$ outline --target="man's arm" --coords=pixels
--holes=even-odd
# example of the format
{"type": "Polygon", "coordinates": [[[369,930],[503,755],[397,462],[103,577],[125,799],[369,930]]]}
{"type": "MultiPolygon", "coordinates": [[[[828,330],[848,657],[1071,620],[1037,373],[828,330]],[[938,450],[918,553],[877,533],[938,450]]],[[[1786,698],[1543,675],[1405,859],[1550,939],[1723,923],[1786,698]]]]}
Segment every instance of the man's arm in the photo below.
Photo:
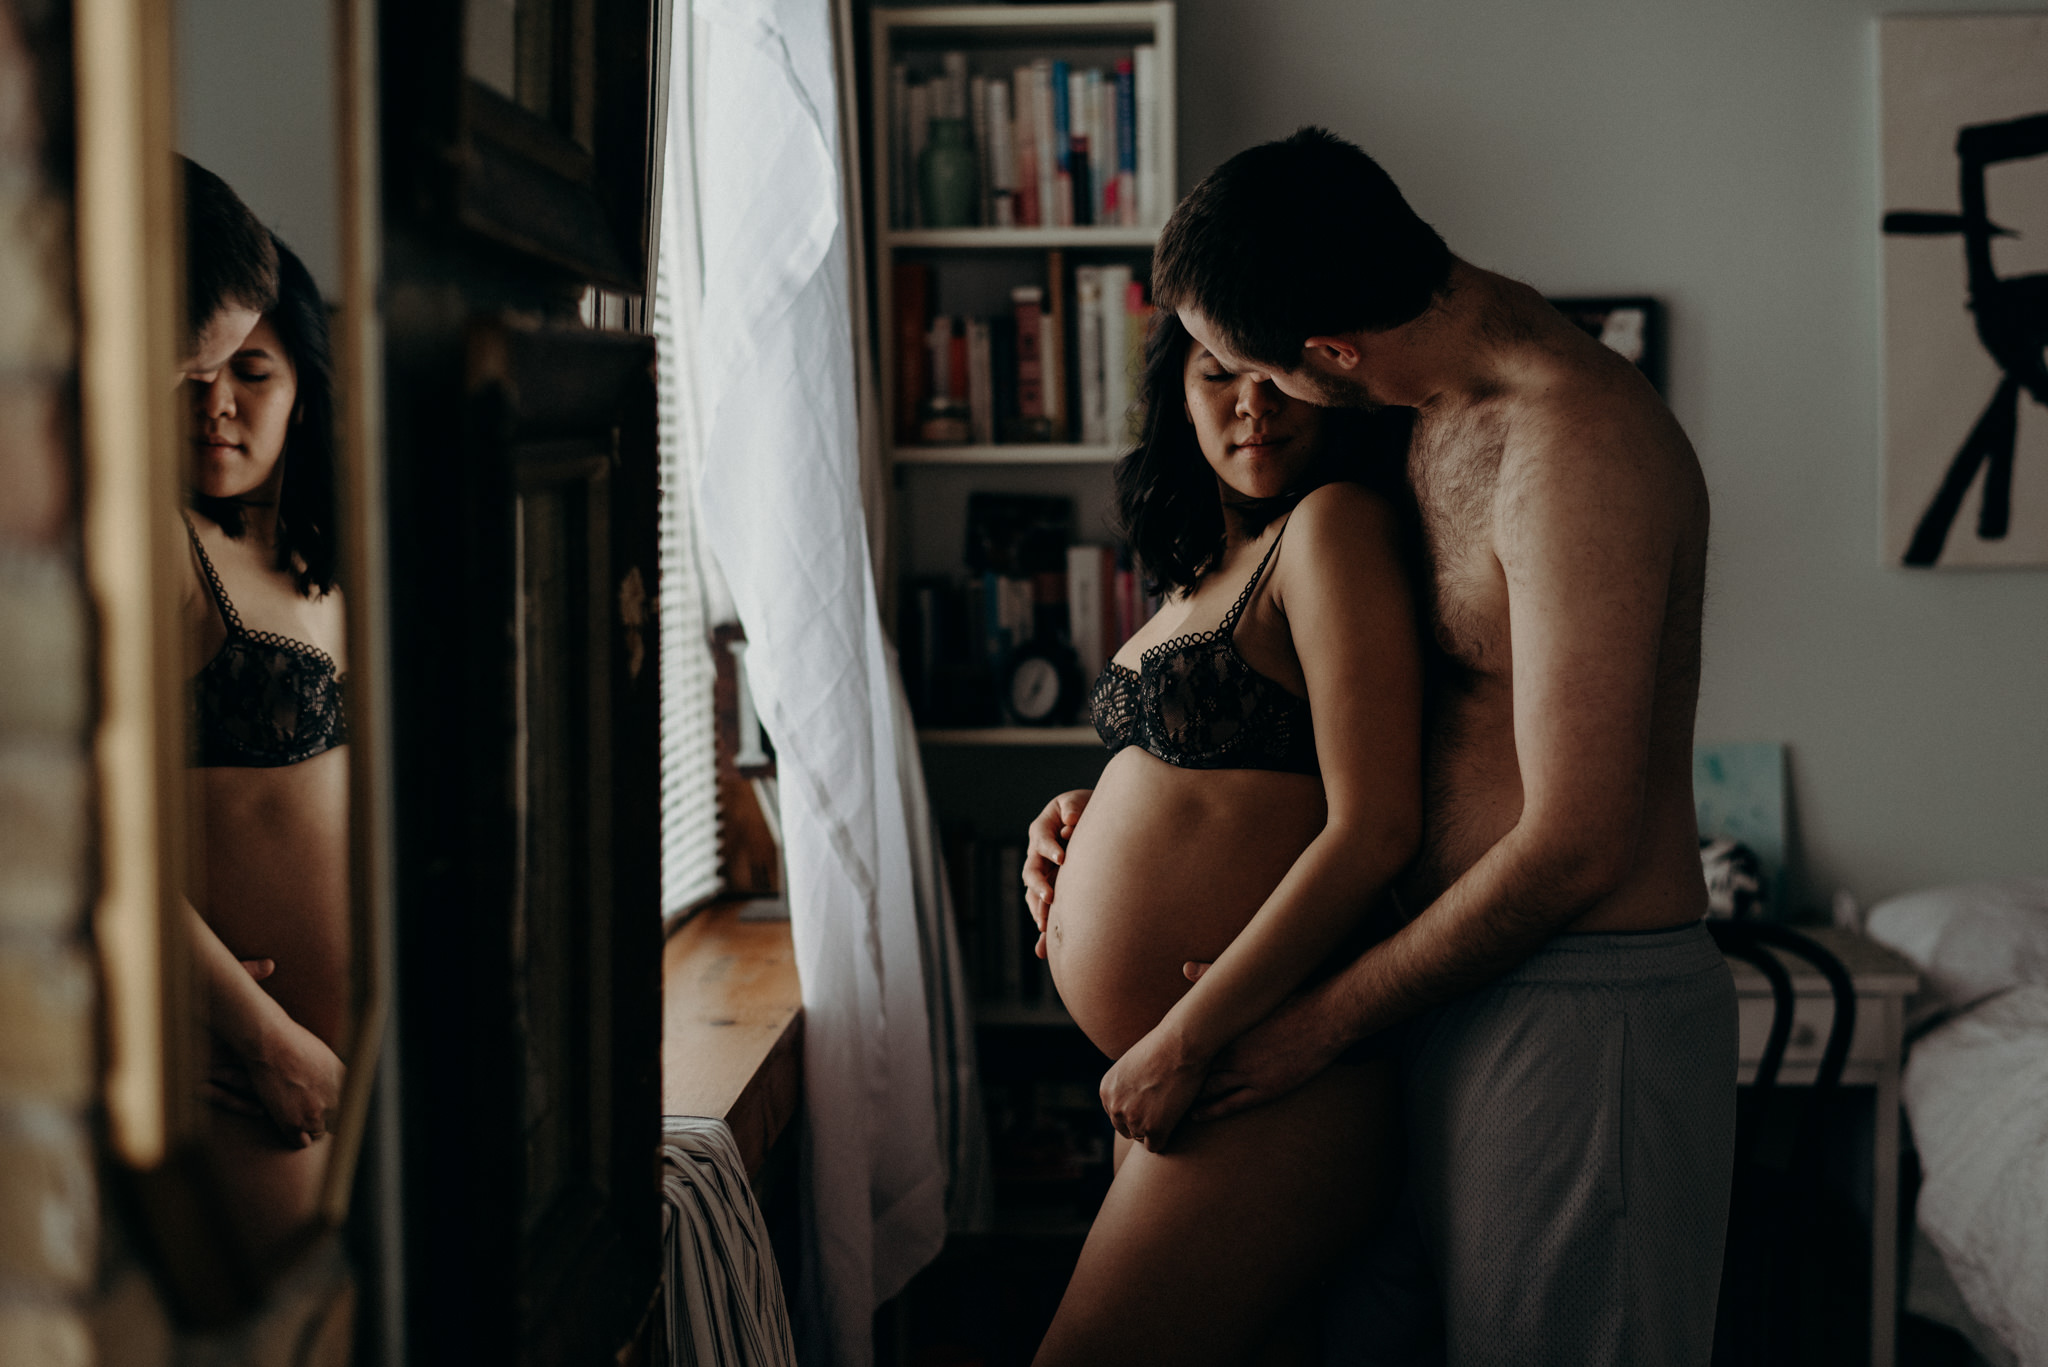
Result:
{"type": "Polygon", "coordinates": [[[1675,473],[1686,448],[1674,425],[1599,449],[1565,436],[1513,453],[1497,495],[1493,531],[1508,600],[1515,746],[1524,797],[1516,824],[1412,922],[1329,980],[1291,1000],[1217,1060],[1198,1117],[1227,1114],[1284,1094],[1319,1072],[1349,1045],[1502,975],[1616,889],[1633,869],[1642,821],[1658,660],[1675,553],[1686,519],[1691,486],[1675,473]]]}

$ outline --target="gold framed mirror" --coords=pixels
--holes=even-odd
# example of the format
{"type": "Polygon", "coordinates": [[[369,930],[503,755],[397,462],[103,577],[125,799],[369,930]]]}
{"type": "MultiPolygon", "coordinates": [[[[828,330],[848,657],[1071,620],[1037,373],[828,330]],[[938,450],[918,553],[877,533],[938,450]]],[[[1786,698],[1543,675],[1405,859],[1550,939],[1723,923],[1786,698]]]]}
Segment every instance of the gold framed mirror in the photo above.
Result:
{"type": "Polygon", "coordinates": [[[75,5],[84,557],[99,619],[99,896],[94,920],[107,1002],[105,1095],[110,1145],[134,1181],[163,1284],[188,1322],[219,1326],[248,1311],[346,1219],[389,1001],[391,895],[384,585],[374,4],[367,0],[305,0],[255,7],[208,0],[81,0],[75,5]]]}

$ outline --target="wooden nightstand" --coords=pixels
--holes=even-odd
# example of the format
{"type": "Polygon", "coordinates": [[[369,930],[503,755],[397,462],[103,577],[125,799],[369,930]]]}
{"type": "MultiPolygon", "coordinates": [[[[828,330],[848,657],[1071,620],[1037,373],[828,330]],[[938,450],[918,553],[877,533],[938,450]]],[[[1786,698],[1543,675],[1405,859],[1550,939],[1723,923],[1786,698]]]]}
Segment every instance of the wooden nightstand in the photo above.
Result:
{"type": "MultiPolygon", "coordinates": [[[[1853,978],[1857,996],[1856,1024],[1841,1085],[1875,1087],[1873,1168],[1870,1367],[1893,1367],[1895,1346],[1900,1138],[1900,1095],[1904,999],[1918,988],[1917,972],[1909,961],[1870,939],[1835,927],[1793,927],[1836,955],[1853,978]]],[[[1781,953],[1796,994],[1794,1023],[1777,1083],[1782,1086],[1812,1085],[1832,1016],[1832,999],[1826,980],[1803,960],[1781,953]]],[[[1739,1000],[1739,1083],[1751,1083],[1773,1018],[1774,1005],[1768,981],[1752,965],[1730,958],[1739,1000]]]]}

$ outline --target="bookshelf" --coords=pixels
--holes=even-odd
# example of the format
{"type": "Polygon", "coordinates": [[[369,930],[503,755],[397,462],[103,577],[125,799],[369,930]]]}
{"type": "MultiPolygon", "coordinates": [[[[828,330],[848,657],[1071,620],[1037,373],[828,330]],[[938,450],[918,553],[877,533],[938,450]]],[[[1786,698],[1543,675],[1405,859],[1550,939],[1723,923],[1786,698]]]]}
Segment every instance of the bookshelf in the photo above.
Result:
{"type": "MultiPolygon", "coordinates": [[[[964,497],[967,489],[1065,495],[1076,507],[1075,540],[1095,544],[1107,540],[1108,468],[1122,453],[1122,414],[1108,414],[1083,438],[1077,271],[1121,267],[1143,285],[1157,234],[1177,194],[1176,12],[1171,2],[878,7],[871,12],[868,203],[877,250],[875,372],[886,407],[883,450],[892,502],[884,612],[898,622],[905,578],[965,571],[954,511],[932,516],[933,504],[964,497]],[[936,317],[985,322],[1011,310],[1015,286],[1042,288],[1047,315],[1060,314],[1050,431],[1008,436],[978,410],[968,433],[923,429],[906,389],[930,402],[935,373],[947,365],[921,345],[936,317]],[[1053,93],[1045,84],[1026,89],[1026,71],[1063,63],[1071,81],[1095,71],[1109,84],[1128,73],[1129,91],[1103,89],[1103,106],[1056,99],[1071,135],[1108,129],[1115,147],[1116,203],[1098,183],[1089,211],[1068,185],[1030,204],[1026,181],[1050,148],[1041,136],[1036,158],[1025,161],[1026,127],[1053,93]],[[936,114],[976,122],[974,221],[964,226],[929,226],[909,120],[936,114]],[[899,267],[909,265],[928,283],[921,313],[899,293],[899,267]],[[989,130],[1009,118],[1008,153],[995,150],[989,130]],[[965,107],[944,108],[948,90],[969,92],[965,107]],[[1001,104],[988,103],[989,86],[1004,86],[1001,104]],[[1006,190],[1012,203],[999,211],[995,199],[1006,190]],[[1073,222],[1085,213],[1116,221],[1073,222]]],[[[919,733],[926,747],[1072,750],[1097,743],[1086,726],[960,726],[941,722],[919,733]]]]}
{"type": "Polygon", "coordinates": [[[1051,534],[1013,557],[968,551],[1008,542],[988,535],[987,499],[1067,503],[1067,546],[1110,544],[1111,467],[1126,448],[1129,359],[1143,332],[1125,280],[1147,288],[1157,235],[1177,196],[1175,7],[1170,3],[991,4],[874,8],[866,97],[871,148],[863,187],[876,263],[872,369],[880,388],[889,531],[882,590],[918,713],[920,753],[942,840],[968,978],[994,1159],[994,1243],[1083,1235],[1109,1181],[1109,1133],[1096,1092],[1105,1062],[1070,1018],[1033,952],[1020,881],[1025,826],[1053,793],[1095,785],[1106,757],[1094,728],[1058,709],[1045,725],[992,724],[1020,713],[989,694],[998,659],[1017,660],[1020,635],[1000,636],[988,624],[1018,622],[992,581],[1044,576],[1047,545],[1065,557],[1067,583],[1105,585],[1098,600],[1078,589],[1055,600],[1029,587],[1021,618],[1031,644],[1044,639],[1048,619],[1069,632],[1089,601],[1093,621],[1118,624],[1086,638],[1103,651],[1135,611],[1115,557],[1062,549],[1051,534]],[[971,221],[959,222],[957,199],[928,215],[925,177],[915,174],[907,128],[913,109],[953,119],[981,111],[971,221]],[[1050,200],[1034,154],[1035,203],[1026,189],[1018,122],[1050,106],[1053,85],[1065,89],[1070,151],[1085,125],[1089,153],[1106,139],[1115,149],[1116,197],[1076,160],[1050,200]],[[1038,384],[1058,415],[1026,407],[1020,290],[1040,292],[1038,384]],[[959,413],[935,379],[963,373],[952,357],[979,334],[979,352],[966,363],[971,399],[965,433],[922,419],[959,413]],[[919,654],[939,614],[957,645],[950,674],[919,654]],[[1006,118],[1011,128],[1007,167],[990,141],[1006,118]],[[1083,356],[1092,356],[1093,392],[1083,394],[1083,356]],[[938,335],[956,350],[939,359],[938,335]],[[1116,84],[1113,113],[1100,103],[1116,84]]]}

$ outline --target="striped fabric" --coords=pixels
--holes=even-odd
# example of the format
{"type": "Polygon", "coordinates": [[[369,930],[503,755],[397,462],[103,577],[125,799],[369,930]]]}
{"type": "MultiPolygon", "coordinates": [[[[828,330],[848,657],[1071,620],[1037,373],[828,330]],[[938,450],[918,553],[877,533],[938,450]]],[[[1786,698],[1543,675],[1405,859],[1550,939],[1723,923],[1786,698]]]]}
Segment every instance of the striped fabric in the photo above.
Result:
{"type": "Polygon", "coordinates": [[[689,1117],[664,1117],[662,1153],[664,1204],[665,1361],[675,1367],[796,1367],[793,1343],[779,1275],[763,1220],[729,1127],[720,1119],[689,1117]]]}

